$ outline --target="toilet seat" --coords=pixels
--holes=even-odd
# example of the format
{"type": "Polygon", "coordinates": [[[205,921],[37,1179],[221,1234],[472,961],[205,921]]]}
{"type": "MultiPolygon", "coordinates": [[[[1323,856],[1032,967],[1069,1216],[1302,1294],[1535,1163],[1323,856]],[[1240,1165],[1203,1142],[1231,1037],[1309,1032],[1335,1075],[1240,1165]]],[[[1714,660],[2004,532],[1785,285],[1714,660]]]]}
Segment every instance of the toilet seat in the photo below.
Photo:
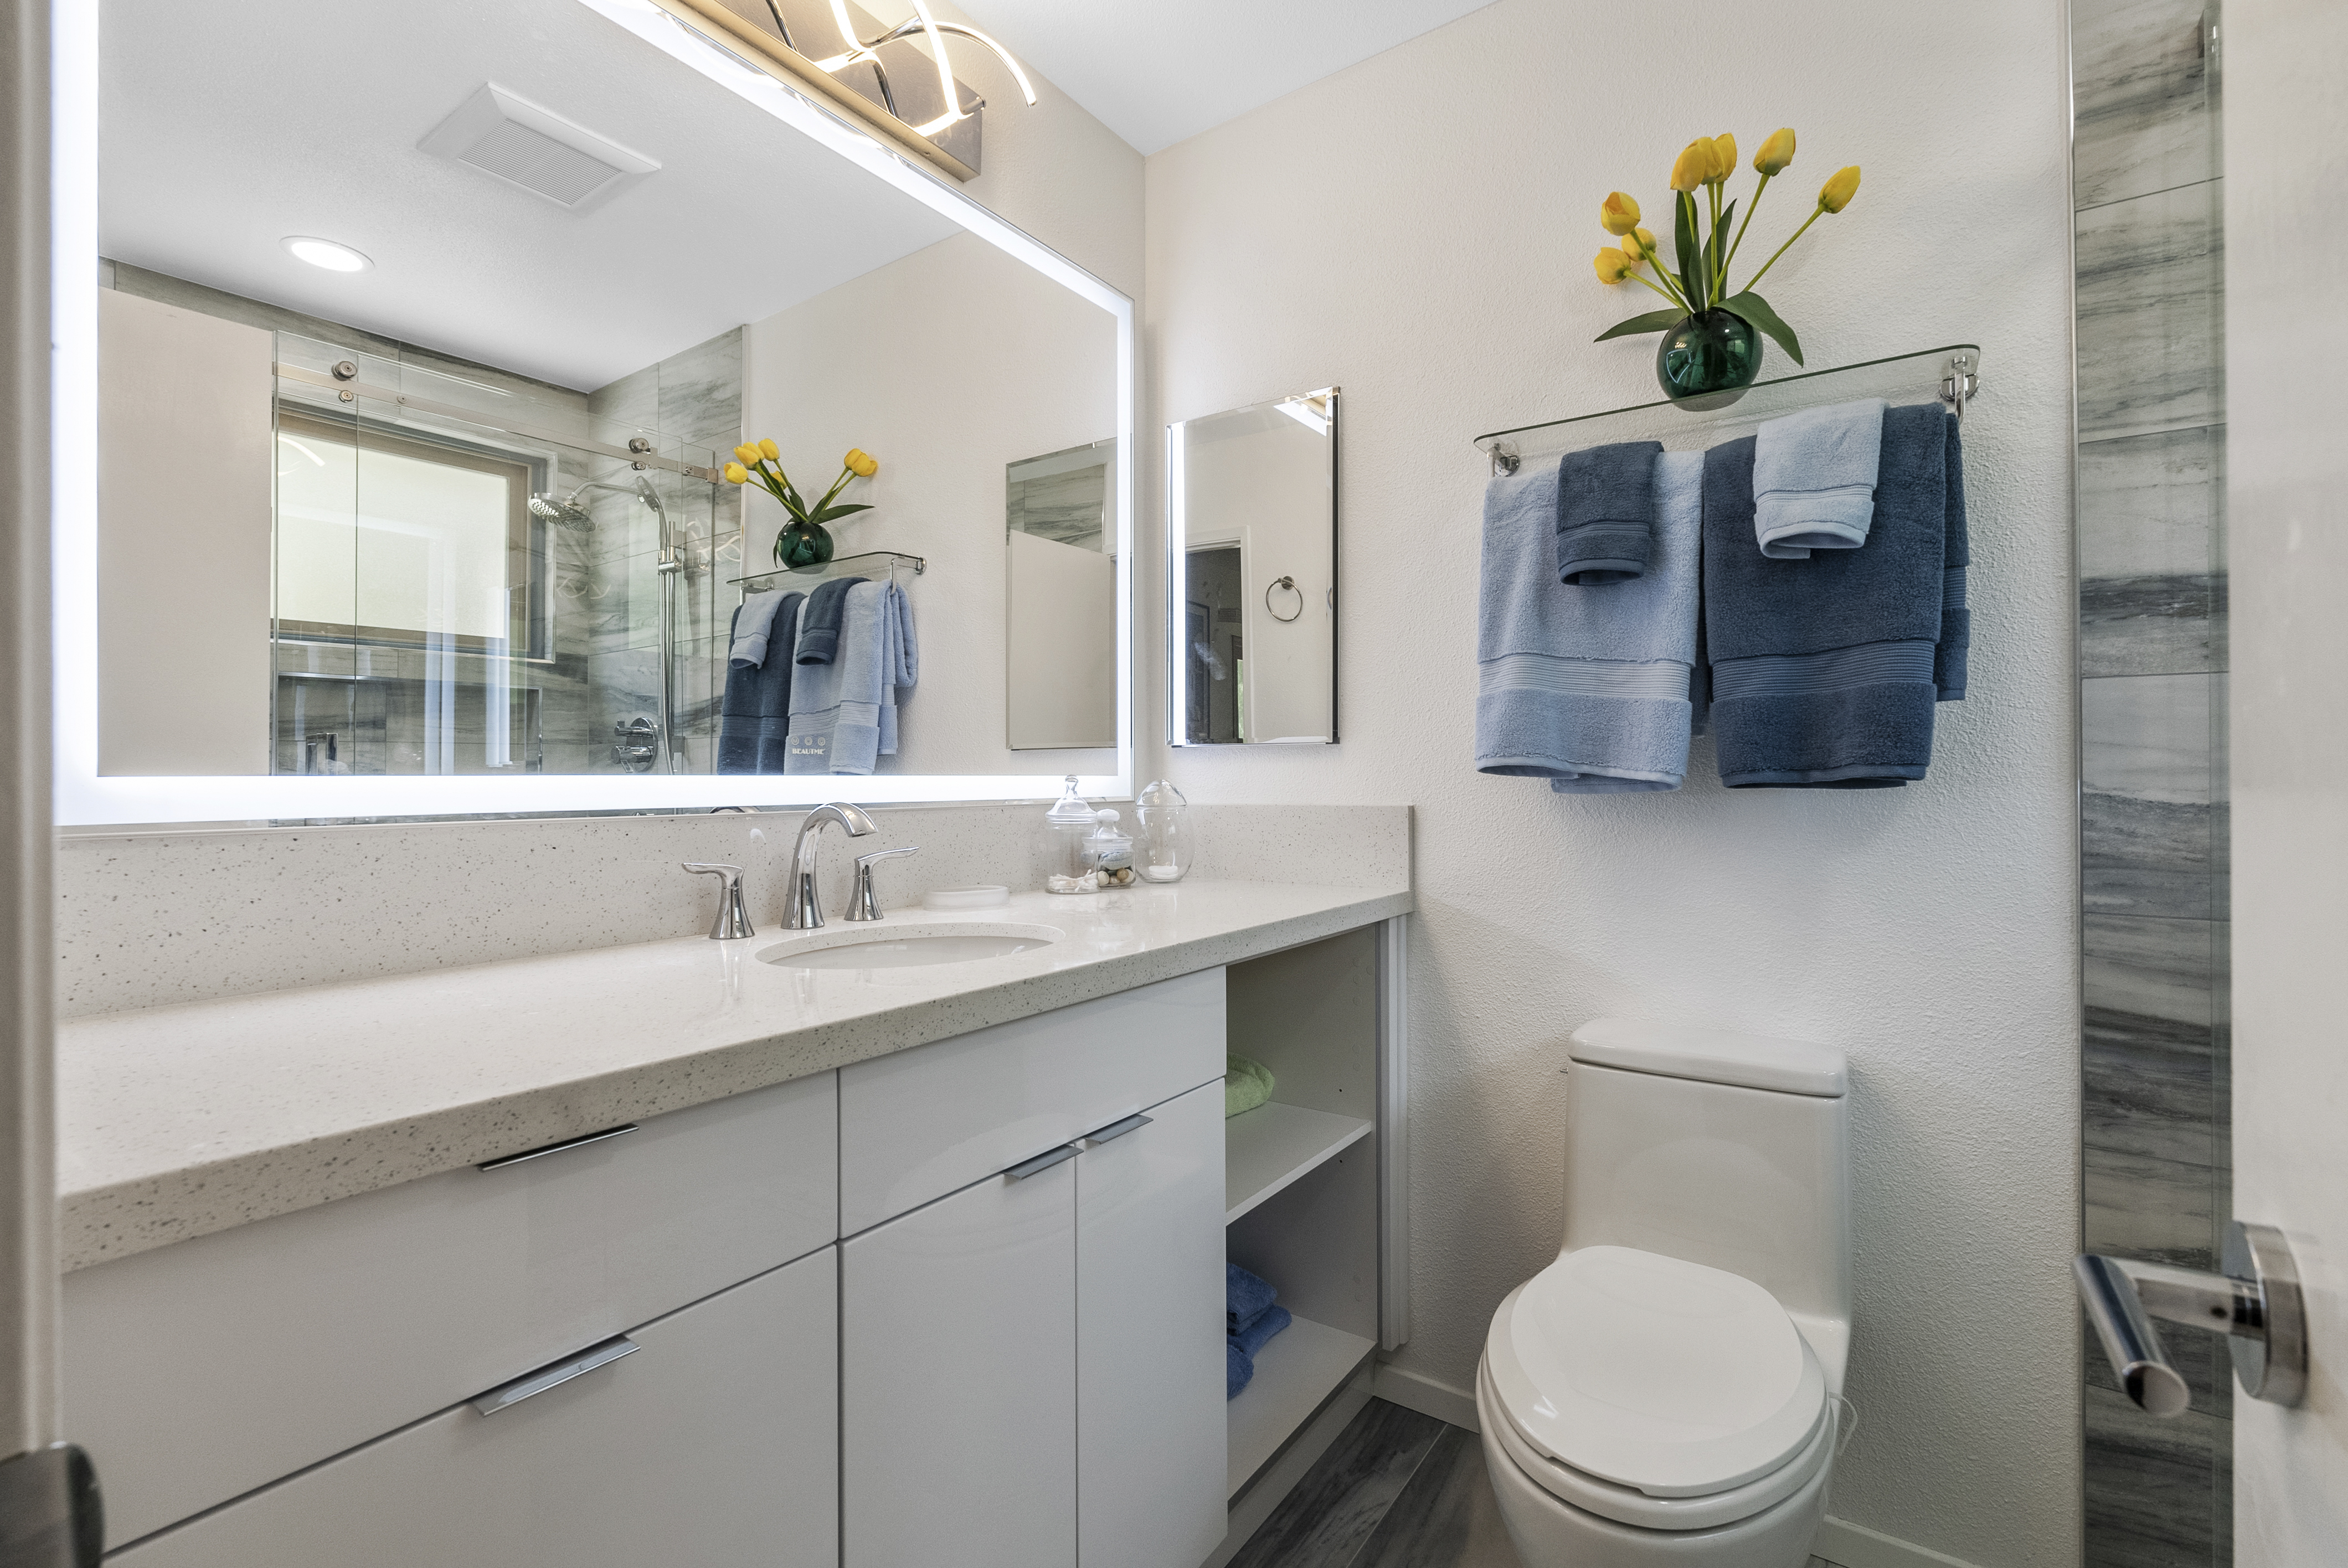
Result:
{"type": "Polygon", "coordinates": [[[1758,1284],[1722,1270],[1625,1246],[1592,1246],[1567,1254],[1509,1295],[1493,1318],[1481,1374],[1508,1430],[1498,1434],[1520,1466],[1546,1490],[1591,1512],[1651,1528],[1697,1528],[1746,1515],[1798,1489],[1830,1456],[1832,1422],[1818,1358],[1781,1306],[1758,1284]]]}

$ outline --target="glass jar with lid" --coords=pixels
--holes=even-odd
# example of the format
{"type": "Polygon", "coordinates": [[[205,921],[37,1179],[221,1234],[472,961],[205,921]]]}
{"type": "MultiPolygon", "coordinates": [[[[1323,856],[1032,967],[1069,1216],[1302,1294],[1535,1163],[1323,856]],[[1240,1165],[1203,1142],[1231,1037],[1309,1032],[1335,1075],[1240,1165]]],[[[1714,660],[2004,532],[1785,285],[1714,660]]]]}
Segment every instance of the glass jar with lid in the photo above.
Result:
{"type": "Polygon", "coordinates": [[[1096,814],[1097,826],[1086,841],[1085,857],[1086,868],[1103,889],[1133,885],[1138,879],[1134,864],[1134,840],[1119,828],[1120,813],[1106,807],[1096,814]]]}
{"type": "Polygon", "coordinates": [[[1063,795],[1045,815],[1044,851],[1047,890],[1057,893],[1086,893],[1097,890],[1097,881],[1087,880],[1086,843],[1098,825],[1094,809],[1077,794],[1078,776],[1071,774],[1066,776],[1063,795]]]}
{"type": "Polygon", "coordinates": [[[1139,838],[1136,852],[1136,866],[1141,879],[1154,883],[1171,883],[1180,880],[1195,860],[1196,831],[1188,817],[1187,799],[1169,781],[1160,780],[1147,786],[1136,799],[1139,838]]]}

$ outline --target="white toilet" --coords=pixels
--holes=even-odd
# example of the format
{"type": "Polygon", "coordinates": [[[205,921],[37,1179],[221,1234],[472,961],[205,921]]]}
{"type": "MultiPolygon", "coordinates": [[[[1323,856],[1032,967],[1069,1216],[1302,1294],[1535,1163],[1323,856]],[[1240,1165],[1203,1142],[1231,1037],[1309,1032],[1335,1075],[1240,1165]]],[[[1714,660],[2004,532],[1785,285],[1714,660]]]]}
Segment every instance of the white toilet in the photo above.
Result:
{"type": "Polygon", "coordinates": [[[1560,1257],[1506,1297],[1491,1323],[1476,1389],[1484,1450],[1501,1514],[1526,1568],[1802,1568],[1825,1505],[1849,1331],[1847,1076],[1842,1052],[1815,1044],[1604,1019],[1576,1031],[1570,1056],[1567,1220],[1560,1257]]]}

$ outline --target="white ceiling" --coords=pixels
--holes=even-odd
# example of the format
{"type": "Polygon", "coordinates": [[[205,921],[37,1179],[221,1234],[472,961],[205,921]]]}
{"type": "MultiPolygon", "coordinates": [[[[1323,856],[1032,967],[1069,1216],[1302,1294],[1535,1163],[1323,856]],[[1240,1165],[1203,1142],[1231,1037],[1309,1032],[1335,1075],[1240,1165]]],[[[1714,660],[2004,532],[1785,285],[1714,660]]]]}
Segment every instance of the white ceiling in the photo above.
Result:
{"type": "Polygon", "coordinates": [[[101,25],[100,215],[102,253],[140,266],[577,389],[590,390],[744,323],[765,317],[957,231],[943,219],[572,0],[107,0],[101,25]],[[489,80],[663,165],[584,211],[570,210],[416,144],[489,80]],[[358,274],[330,273],[292,259],[280,244],[289,235],[323,236],[359,250],[376,264],[358,274]]]}
{"type": "Polygon", "coordinates": [[[1480,8],[1492,0],[963,0],[973,19],[1140,152],[1150,154],[1480,8]]]}

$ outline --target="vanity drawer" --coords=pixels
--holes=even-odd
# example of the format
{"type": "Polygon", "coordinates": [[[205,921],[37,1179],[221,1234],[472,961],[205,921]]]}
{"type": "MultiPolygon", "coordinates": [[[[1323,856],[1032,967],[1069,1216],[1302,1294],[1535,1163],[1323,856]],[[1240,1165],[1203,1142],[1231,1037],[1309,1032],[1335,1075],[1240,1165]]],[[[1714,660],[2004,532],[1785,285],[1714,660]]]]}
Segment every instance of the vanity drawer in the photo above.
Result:
{"type": "Polygon", "coordinates": [[[647,1120],[633,1133],[489,1171],[464,1169],[273,1218],[77,1272],[63,1282],[67,1419],[104,1477],[109,1545],[135,1539],[823,1246],[834,1238],[837,1212],[836,1081],[829,1072],[647,1120]]]}
{"type": "Polygon", "coordinates": [[[1217,968],[843,1068],[840,1071],[840,1232],[848,1236],[1224,1074],[1225,1066],[1224,971],[1217,968]]]}
{"type": "Polygon", "coordinates": [[[502,1568],[574,1568],[582,1564],[758,1564],[779,1568],[837,1568],[838,1548],[836,1250],[829,1248],[629,1333],[636,1349],[490,1416],[465,1403],[109,1559],[123,1568],[384,1568],[489,1563],[502,1568]]]}

